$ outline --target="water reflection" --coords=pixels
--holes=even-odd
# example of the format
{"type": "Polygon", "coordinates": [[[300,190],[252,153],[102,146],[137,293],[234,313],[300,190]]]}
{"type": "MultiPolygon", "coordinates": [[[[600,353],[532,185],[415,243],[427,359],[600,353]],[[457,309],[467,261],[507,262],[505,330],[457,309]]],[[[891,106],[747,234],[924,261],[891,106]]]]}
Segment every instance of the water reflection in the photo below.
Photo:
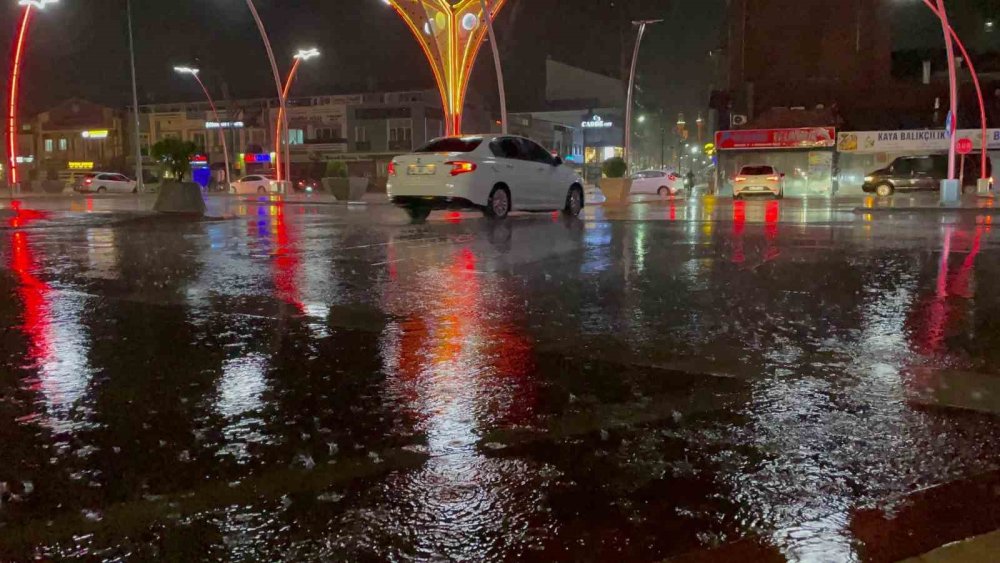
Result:
{"type": "Polygon", "coordinates": [[[535,478],[526,461],[486,456],[479,435],[495,426],[524,424],[530,419],[535,401],[533,348],[511,317],[511,296],[488,274],[477,270],[477,257],[469,245],[454,251],[449,266],[432,271],[400,273],[401,283],[417,283],[423,290],[423,303],[405,305],[401,319],[386,326],[381,343],[388,395],[399,405],[412,429],[424,438],[429,460],[420,470],[391,477],[383,489],[386,496],[376,508],[375,529],[382,538],[373,549],[386,555],[400,539],[409,545],[408,556],[462,558],[500,553],[529,540],[521,534],[538,508],[538,499],[524,498],[525,484],[535,478]],[[385,543],[386,536],[397,539],[385,543]]]}

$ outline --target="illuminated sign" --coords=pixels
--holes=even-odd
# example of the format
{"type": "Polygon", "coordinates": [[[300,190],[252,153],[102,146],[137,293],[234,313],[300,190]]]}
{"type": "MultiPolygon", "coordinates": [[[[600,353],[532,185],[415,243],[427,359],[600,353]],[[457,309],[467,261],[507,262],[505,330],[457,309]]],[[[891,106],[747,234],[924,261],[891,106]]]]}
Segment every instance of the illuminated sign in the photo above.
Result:
{"type": "Polygon", "coordinates": [[[16,163],[21,164],[25,164],[25,163],[29,164],[34,162],[35,158],[34,156],[17,156],[16,159],[16,163]]]}
{"type": "Polygon", "coordinates": [[[108,138],[109,134],[109,130],[92,130],[88,131],[83,131],[81,135],[86,139],[104,139],[108,138]]]}
{"type": "Polygon", "coordinates": [[[716,132],[716,150],[763,149],[794,149],[835,147],[837,134],[834,127],[810,127],[803,128],[722,131],[716,132]]]}
{"type": "Polygon", "coordinates": [[[604,128],[609,128],[613,127],[613,122],[609,121],[605,121],[599,116],[593,116],[592,120],[582,122],[581,125],[584,128],[593,128],[597,129],[604,128]]]}
{"type": "Polygon", "coordinates": [[[68,170],[92,170],[94,167],[94,162],[80,161],[76,162],[72,161],[68,163],[68,170]]]}
{"type": "Polygon", "coordinates": [[[245,126],[244,122],[240,121],[225,121],[221,122],[209,121],[205,123],[205,129],[236,128],[244,128],[245,126]]]}
{"type": "Polygon", "coordinates": [[[197,154],[192,156],[189,162],[193,166],[208,166],[208,159],[207,155],[201,154],[197,154]]]}
{"type": "Polygon", "coordinates": [[[260,163],[269,163],[272,161],[271,154],[267,153],[260,153],[256,154],[246,154],[244,157],[244,161],[249,164],[260,163]]]}

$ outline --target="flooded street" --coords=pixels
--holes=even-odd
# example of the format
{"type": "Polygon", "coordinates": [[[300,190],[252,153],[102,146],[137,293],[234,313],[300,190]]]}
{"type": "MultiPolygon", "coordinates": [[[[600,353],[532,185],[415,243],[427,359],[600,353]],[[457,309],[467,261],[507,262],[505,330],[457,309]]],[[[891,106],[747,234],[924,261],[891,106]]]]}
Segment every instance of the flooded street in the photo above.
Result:
{"type": "Polygon", "coordinates": [[[305,200],[209,198],[209,220],[151,217],[148,198],[31,198],[0,207],[0,560],[329,560],[897,561],[1000,528],[1000,241],[991,213],[874,216],[852,212],[861,201],[681,199],[586,210],[578,221],[551,214],[520,215],[498,223],[471,213],[435,213],[424,225],[411,225],[403,212],[384,205],[327,205],[305,200]]]}

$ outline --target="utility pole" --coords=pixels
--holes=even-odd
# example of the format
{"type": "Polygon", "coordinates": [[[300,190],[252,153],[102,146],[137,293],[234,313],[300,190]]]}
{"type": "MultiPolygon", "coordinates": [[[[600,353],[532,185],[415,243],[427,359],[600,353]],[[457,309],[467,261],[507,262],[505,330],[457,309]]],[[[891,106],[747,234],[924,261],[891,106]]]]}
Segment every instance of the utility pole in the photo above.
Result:
{"type": "Polygon", "coordinates": [[[636,42],[634,47],[626,99],[626,115],[624,152],[623,155],[628,170],[631,170],[631,164],[630,160],[631,156],[632,118],[634,89],[638,55],[645,30],[647,25],[662,22],[662,18],[655,20],[641,20],[633,21],[632,24],[638,28],[636,42]]]}
{"type": "Polygon", "coordinates": [[[136,70],[134,45],[133,22],[131,6],[131,0],[126,0],[127,6],[128,28],[130,56],[132,89],[133,107],[133,118],[134,136],[133,143],[135,163],[135,168],[137,187],[140,192],[144,189],[142,160],[141,151],[140,128],[137,88],[136,70]]]}

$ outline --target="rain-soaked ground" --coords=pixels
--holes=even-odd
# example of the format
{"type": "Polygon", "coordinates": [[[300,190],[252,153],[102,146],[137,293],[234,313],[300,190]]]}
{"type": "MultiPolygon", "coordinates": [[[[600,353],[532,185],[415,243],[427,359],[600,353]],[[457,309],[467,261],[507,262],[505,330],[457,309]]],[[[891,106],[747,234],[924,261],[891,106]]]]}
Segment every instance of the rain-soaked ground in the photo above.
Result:
{"type": "Polygon", "coordinates": [[[148,197],[38,198],[0,206],[0,560],[47,559],[297,560],[895,561],[1000,527],[1000,240],[988,214],[854,215],[856,201],[802,200],[736,203],[720,199],[658,201],[616,209],[590,208],[579,221],[548,214],[518,216],[497,224],[471,214],[435,214],[425,225],[411,225],[393,207],[211,198],[209,221],[150,218],[148,197]]]}

